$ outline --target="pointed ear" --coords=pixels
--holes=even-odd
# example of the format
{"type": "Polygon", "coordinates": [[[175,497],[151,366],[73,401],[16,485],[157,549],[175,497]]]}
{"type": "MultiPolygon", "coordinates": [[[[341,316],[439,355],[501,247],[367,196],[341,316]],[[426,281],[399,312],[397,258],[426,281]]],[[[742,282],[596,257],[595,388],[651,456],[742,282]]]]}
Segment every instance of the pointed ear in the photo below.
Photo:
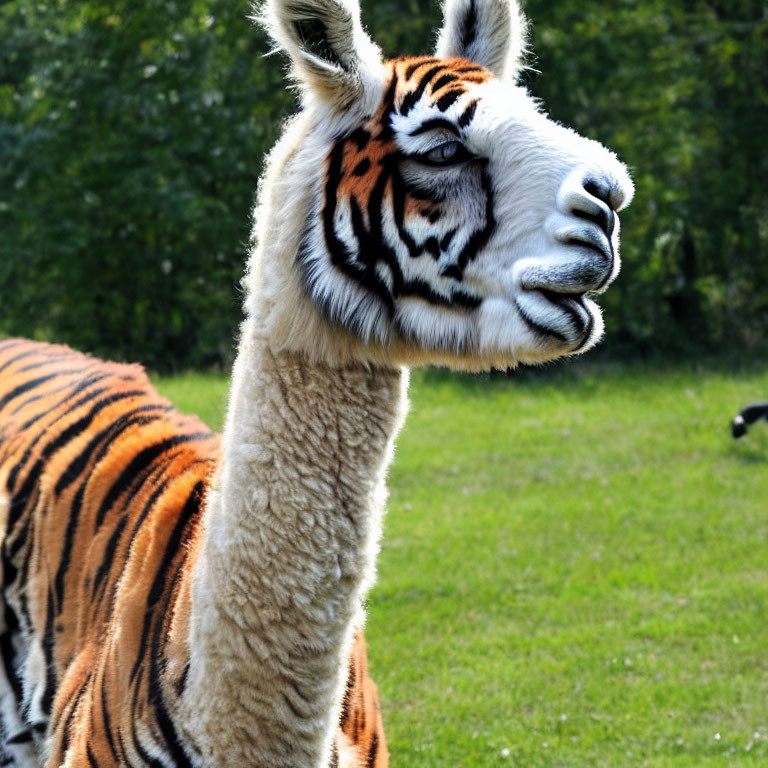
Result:
{"type": "Polygon", "coordinates": [[[487,68],[499,78],[514,78],[519,71],[525,51],[527,24],[516,0],[444,0],[444,23],[438,39],[436,54],[441,57],[461,57],[487,68]]]}
{"type": "Polygon", "coordinates": [[[292,64],[292,75],[299,83],[306,96],[315,95],[339,109],[344,109],[357,100],[363,98],[367,86],[374,79],[381,77],[381,53],[362,28],[358,0],[266,0],[259,10],[258,18],[262,21],[277,44],[289,54],[292,64]]]}

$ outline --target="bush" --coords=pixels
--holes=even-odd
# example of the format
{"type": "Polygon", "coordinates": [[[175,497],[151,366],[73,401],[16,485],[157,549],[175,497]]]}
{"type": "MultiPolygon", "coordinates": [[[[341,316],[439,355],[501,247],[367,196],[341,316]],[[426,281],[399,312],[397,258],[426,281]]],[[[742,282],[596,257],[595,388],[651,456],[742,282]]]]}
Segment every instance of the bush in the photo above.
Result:
{"type": "MultiPolygon", "coordinates": [[[[0,322],[0,332],[60,340],[105,356],[141,360],[157,369],[227,364],[240,311],[238,284],[249,234],[249,215],[264,153],[275,140],[281,119],[294,107],[277,60],[262,57],[269,46],[262,32],[246,21],[247,7],[217,0],[85,2],[11,0],[0,7],[0,322]]],[[[759,2],[622,2],[607,5],[597,0],[529,0],[526,7],[534,23],[534,71],[524,75],[530,88],[544,100],[552,116],[609,145],[633,168],[638,195],[623,218],[625,273],[604,299],[612,350],[698,353],[702,349],[763,348],[768,334],[768,157],[762,148],[768,131],[768,25],[759,2]]],[[[387,54],[429,50],[439,18],[437,4],[416,0],[364,2],[364,17],[387,54]]]]}

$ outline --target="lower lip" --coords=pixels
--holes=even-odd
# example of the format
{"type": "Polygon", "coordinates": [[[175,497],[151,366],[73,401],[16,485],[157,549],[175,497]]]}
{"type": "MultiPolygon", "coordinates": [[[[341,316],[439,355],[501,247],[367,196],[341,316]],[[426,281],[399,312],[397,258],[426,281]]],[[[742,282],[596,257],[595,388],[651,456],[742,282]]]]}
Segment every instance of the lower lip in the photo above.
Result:
{"type": "Polygon", "coordinates": [[[591,314],[585,306],[585,294],[567,294],[554,292],[544,289],[540,289],[540,293],[549,301],[557,306],[570,315],[576,328],[585,327],[591,324],[592,320],[591,314]]]}
{"type": "MultiPolygon", "coordinates": [[[[550,303],[557,307],[570,317],[573,330],[572,336],[581,340],[571,352],[578,352],[591,339],[594,322],[594,317],[586,305],[586,296],[582,294],[564,294],[541,289],[537,292],[550,303]]],[[[531,316],[518,303],[518,310],[529,325],[540,333],[557,339],[564,344],[568,344],[568,338],[562,332],[539,323],[536,318],[531,316]]]]}
{"type": "Polygon", "coordinates": [[[585,304],[586,298],[585,294],[563,294],[545,290],[541,290],[542,295],[549,301],[569,315],[573,327],[578,335],[582,334],[581,340],[572,352],[577,352],[588,343],[591,337],[594,324],[594,317],[585,304]]]}

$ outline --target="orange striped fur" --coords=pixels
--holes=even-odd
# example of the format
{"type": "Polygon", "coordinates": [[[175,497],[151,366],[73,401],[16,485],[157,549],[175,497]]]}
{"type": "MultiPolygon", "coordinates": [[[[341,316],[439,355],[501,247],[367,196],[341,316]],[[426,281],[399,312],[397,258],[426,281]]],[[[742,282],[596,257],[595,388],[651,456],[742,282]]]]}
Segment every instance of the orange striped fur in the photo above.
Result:
{"type": "MultiPolygon", "coordinates": [[[[11,710],[2,712],[5,747],[0,747],[4,765],[24,765],[35,749],[47,754],[47,766],[71,765],[80,766],[163,765],[157,755],[167,756],[172,765],[193,766],[194,734],[179,732],[174,719],[175,704],[184,686],[188,658],[185,640],[189,617],[189,577],[199,541],[201,514],[219,454],[219,439],[197,418],[179,413],[154,390],[141,366],[106,363],[63,347],[18,340],[0,341],[0,505],[5,613],[0,643],[11,710]]],[[[356,749],[362,767],[386,768],[388,760],[375,686],[368,676],[364,639],[359,635],[354,649],[335,755],[356,749]]]]}

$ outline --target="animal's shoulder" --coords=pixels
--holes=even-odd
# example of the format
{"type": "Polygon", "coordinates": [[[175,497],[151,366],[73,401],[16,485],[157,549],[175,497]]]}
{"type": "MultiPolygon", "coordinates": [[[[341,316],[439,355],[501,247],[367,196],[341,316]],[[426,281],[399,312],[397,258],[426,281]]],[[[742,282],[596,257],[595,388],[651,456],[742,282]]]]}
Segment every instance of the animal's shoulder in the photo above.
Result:
{"type": "Polygon", "coordinates": [[[165,474],[192,471],[206,486],[219,455],[219,438],[198,417],[182,414],[157,393],[141,365],[106,362],[61,346],[15,339],[0,342],[0,494],[7,492],[21,510],[39,490],[51,495],[51,502],[97,475],[103,478],[102,489],[89,482],[89,497],[99,496],[99,506],[105,510],[150,473],[165,465],[165,474]]]}

